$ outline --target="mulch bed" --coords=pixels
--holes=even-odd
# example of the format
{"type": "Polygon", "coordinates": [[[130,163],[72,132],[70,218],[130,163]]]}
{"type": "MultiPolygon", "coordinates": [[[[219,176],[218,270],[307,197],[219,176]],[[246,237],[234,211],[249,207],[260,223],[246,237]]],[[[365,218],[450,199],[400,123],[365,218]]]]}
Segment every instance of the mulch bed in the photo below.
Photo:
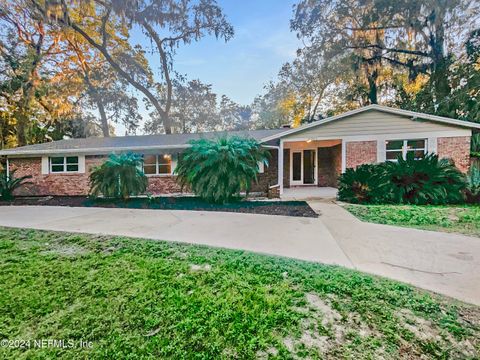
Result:
{"type": "Polygon", "coordinates": [[[195,197],[157,197],[152,199],[142,198],[134,198],[126,201],[106,199],[96,199],[80,196],[73,196],[69,197],[61,196],[53,197],[18,197],[10,201],[4,201],[0,200],[0,206],[17,205],[58,206],[83,207],[122,208],[143,209],[176,210],[217,211],[274,215],[292,216],[299,217],[319,217],[305,201],[238,201],[223,205],[219,204],[212,204],[195,197]]]}

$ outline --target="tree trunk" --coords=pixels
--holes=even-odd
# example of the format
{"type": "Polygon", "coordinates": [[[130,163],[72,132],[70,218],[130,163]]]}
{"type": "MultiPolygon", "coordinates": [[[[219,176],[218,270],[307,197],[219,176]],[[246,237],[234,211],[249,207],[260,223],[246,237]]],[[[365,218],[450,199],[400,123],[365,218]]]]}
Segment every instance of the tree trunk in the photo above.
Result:
{"type": "Polygon", "coordinates": [[[90,95],[96,104],[100,115],[102,132],[104,137],[110,137],[110,131],[108,121],[108,119],[106,115],[105,107],[101,98],[101,97],[96,88],[90,81],[88,77],[88,75],[84,75],[84,80],[88,87],[88,91],[90,95]]]}
{"type": "Polygon", "coordinates": [[[367,76],[369,88],[369,92],[368,96],[370,104],[377,104],[378,102],[378,89],[376,81],[377,81],[378,76],[378,72],[379,71],[375,70],[374,71],[368,74],[367,76]]]}

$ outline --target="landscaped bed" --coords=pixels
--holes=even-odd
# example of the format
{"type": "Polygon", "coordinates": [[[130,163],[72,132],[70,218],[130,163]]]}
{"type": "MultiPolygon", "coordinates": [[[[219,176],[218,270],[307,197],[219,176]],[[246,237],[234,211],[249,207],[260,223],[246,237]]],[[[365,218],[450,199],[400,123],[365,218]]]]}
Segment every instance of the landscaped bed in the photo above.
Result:
{"type": "Polygon", "coordinates": [[[408,285],[342,268],[244,252],[174,243],[113,237],[0,228],[0,338],[11,340],[0,347],[0,359],[55,358],[81,359],[86,358],[203,358],[322,358],[478,358],[480,349],[480,309],[419,290],[408,285]],[[33,340],[52,339],[68,341],[73,347],[35,347],[33,340]],[[13,340],[21,340],[25,348],[19,349],[13,340]],[[79,341],[90,344],[92,348],[80,348],[79,341]]]}
{"type": "Polygon", "coordinates": [[[89,207],[122,208],[171,210],[223,211],[230,212],[276,215],[307,217],[316,217],[318,216],[305,201],[249,201],[245,200],[232,202],[227,204],[215,204],[207,202],[197,197],[188,196],[170,197],[138,198],[132,198],[126,201],[118,200],[97,198],[97,199],[79,196],[75,197],[19,197],[9,201],[4,201],[0,200],[0,205],[29,205],[62,206],[89,207]]]}
{"type": "Polygon", "coordinates": [[[345,205],[346,209],[356,216],[361,220],[375,223],[392,225],[405,226],[428,230],[451,232],[456,232],[480,237],[480,205],[419,206],[413,205],[345,205]]]}

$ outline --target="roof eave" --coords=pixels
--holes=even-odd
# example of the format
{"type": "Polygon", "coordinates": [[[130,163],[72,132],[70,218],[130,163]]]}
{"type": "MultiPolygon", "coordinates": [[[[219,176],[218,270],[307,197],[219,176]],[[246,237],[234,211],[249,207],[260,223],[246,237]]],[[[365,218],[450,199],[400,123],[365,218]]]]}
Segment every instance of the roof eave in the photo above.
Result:
{"type": "Polygon", "coordinates": [[[77,149],[57,149],[35,150],[15,150],[17,149],[0,150],[0,156],[35,156],[62,154],[69,154],[92,155],[100,155],[107,154],[118,151],[122,152],[127,151],[157,150],[168,149],[183,149],[191,146],[188,144],[183,144],[179,145],[166,145],[144,146],[116,147],[89,148],[77,149]]]}

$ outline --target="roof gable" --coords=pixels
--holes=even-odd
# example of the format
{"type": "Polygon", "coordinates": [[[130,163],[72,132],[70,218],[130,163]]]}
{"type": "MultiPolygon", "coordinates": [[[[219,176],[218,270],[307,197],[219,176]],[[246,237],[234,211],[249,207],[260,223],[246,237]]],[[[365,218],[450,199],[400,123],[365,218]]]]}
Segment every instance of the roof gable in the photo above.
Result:
{"type": "MultiPolygon", "coordinates": [[[[286,137],[295,134],[324,125],[354,116],[360,114],[371,111],[375,111],[379,112],[403,117],[413,121],[416,120],[422,120],[433,123],[447,125],[451,127],[460,127],[470,129],[480,129],[480,124],[466,121],[426,114],[405,110],[397,109],[389,107],[377,105],[371,105],[357,109],[341,114],[324,119],[316,121],[312,123],[303,125],[299,127],[271,136],[262,139],[263,142],[286,137]]],[[[426,129],[427,132],[432,129],[426,129]]]]}

